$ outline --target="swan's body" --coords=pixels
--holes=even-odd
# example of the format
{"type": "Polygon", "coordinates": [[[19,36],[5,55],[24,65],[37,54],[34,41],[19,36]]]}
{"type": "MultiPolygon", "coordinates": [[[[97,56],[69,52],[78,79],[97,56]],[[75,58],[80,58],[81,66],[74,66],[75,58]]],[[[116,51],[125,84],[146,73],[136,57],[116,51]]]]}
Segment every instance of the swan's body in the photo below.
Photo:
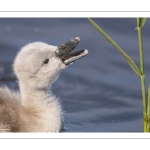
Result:
{"type": "MultiPolygon", "coordinates": [[[[63,112],[60,104],[58,99],[49,92],[48,91],[49,87],[57,78],[61,70],[62,70],[67,66],[63,63],[62,58],[56,57],[56,51],[58,48],[58,46],[52,46],[45,43],[40,42],[36,42],[27,45],[21,49],[16,58],[14,62],[14,71],[19,81],[20,92],[16,92],[12,91],[7,88],[0,88],[0,132],[60,132],[63,127],[63,112]]],[[[76,42],[76,46],[79,41],[78,37],[74,38],[76,42]]],[[[63,59],[66,57],[64,55],[63,59]]]]}
{"type": "Polygon", "coordinates": [[[46,96],[46,94],[38,93],[35,91],[39,96],[40,97],[36,97],[36,95],[31,95],[31,100],[29,96],[26,100],[26,103],[30,102],[30,105],[26,105],[21,101],[21,94],[17,93],[11,91],[7,88],[3,89],[0,89],[0,117],[0,122],[1,126],[0,131],[3,132],[57,132],[61,131],[63,123],[62,120],[63,122],[62,110],[58,100],[54,97],[50,96],[46,96]],[[47,101],[42,102],[46,97],[47,101]],[[33,96],[34,97],[36,98],[34,100],[33,96]]]}

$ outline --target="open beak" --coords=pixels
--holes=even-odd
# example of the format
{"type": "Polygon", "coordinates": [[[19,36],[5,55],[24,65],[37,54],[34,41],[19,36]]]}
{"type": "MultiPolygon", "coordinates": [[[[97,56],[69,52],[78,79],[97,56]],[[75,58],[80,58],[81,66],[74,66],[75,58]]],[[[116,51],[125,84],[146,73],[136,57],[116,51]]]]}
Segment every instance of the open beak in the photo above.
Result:
{"type": "Polygon", "coordinates": [[[67,65],[82,57],[86,56],[88,54],[88,50],[84,49],[73,53],[71,53],[80,41],[80,38],[76,36],[75,37],[71,39],[71,40],[59,46],[58,47],[58,48],[55,52],[56,56],[61,59],[63,63],[67,65]]]}

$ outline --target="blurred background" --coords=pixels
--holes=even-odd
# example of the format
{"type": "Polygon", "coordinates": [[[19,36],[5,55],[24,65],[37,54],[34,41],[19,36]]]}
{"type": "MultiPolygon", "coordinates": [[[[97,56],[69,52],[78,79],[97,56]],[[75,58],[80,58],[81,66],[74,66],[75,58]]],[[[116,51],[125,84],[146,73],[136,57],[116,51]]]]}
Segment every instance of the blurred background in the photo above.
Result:
{"type": "MultiPolygon", "coordinates": [[[[64,132],[142,132],[143,128],[141,88],[140,79],[132,70],[124,59],[120,54],[90,23],[86,18],[0,18],[0,87],[5,85],[14,90],[18,89],[18,82],[13,72],[12,67],[13,61],[17,53],[21,47],[30,42],[41,41],[53,45],[59,45],[70,40],[73,36],[79,36],[81,40],[75,50],[79,50],[85,48],[89,50],[89,54],[85,57],[77,61],[73,65],[69,65],[61,74],[58,80],[53,85],[52,90],[55,95],[60,98],[65,114],[65,123],[64,132]]],[[[136,18],[93,18],[93,20],[99,24],[136,63],[139,67],[139,56],[138,41],[136,27],[136,18]]],[[[143,37],[145,60],[146,83],[147,89],[150,83],[150,41],[149,43],[150,35],[150,21],[148,18],[143,30],[143,37]]]]}

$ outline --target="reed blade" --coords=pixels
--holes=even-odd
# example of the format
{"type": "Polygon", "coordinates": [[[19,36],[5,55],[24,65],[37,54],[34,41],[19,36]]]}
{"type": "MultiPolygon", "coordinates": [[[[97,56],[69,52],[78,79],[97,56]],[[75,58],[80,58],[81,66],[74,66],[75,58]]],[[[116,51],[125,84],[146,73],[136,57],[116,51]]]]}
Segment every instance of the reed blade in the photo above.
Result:
{"type": "Polygon", "coordinates": [[[134,72],[139,76],[141,76],[141,73],[139,69],[135,63],[131,58],[131,57],[128,56],[130,55],[126,55],[128,54],[124,52],[117,44],[103,29],[92,20],[93,19],[88,18],[88,19],[93,26],[108,40],[111,44],[112,45],[116,48],[118,52],[120,52],[125,59],[128,63],[134,72]]]}

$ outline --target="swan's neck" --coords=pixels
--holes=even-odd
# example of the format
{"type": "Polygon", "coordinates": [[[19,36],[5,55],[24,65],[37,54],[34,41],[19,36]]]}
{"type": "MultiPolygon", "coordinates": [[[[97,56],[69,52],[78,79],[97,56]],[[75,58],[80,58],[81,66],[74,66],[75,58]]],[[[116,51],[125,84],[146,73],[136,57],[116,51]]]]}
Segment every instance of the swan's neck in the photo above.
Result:
{"type": "Polygon", "coordinates": [[[20,84],[20,89],[22,100],[22,105],[26,107],[32,106],[41,105],[41,103],[43,104],[48,102],[46,101],[49,101],[48,97],[49,98],[50,98],[50,94],[48,94],[47,89],[45,89],[31,88],[31,87],[24,84],[20,84]]]}
{"type": "MultiPolygon", "coordinates": [[[[34,111],[37,116],[40,116],[41,120],[42,123],[44,127],[43,128],[47,131],[53,132],[60,131],[62,127],[63,123],[63,119],[61,106],[57,98],[50,93],[48,92],[48,88],[40,88],[42,89],[36,88],[32,88],[28,86],[25,85],[27,84],[20,84],[20,90],[22,98],[22,104],[26,110],[32,110],[32,112],[34,111]],[[48,126],[48,130],[47,128],[48,126]]],[[[38,117],[37,119],[38,123],[40,119],[38,117]]]]}

